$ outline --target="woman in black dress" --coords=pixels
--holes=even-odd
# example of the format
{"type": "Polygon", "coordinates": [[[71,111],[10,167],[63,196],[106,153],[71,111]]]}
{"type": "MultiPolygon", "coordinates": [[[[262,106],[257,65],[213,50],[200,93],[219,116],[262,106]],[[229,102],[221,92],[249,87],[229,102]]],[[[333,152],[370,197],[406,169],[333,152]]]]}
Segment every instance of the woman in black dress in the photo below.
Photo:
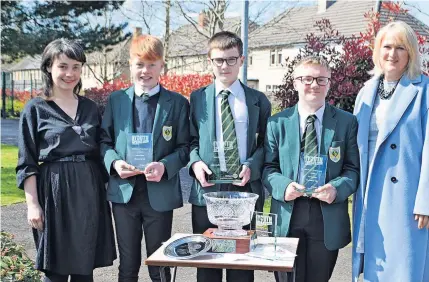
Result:
{"type": "Polygon", "coordinates": [[[45,281],[68,281],[70,275],[72,281],[80,282],[93,281],[93,268],[112,265],[116,255],[110,209],[106,199],[104,183],[107,175],[101,166],[98,147],[100,124],[100,116],[97,106],[93,101],[78,95],[82,85],[81,78],[82,67],[86,60],[82,47],[75,42],[64,39],[59,39],[52,42],[46,47],[42,56],[41,68],[44,82],[44,97],[37,97],[28,101],[21,115],[19,127],[19,158],[16,170],[18,187],[25,190],[28,213],[28,222],[32,227],[37,250],[36,269],[45,272],[45,281]]]}

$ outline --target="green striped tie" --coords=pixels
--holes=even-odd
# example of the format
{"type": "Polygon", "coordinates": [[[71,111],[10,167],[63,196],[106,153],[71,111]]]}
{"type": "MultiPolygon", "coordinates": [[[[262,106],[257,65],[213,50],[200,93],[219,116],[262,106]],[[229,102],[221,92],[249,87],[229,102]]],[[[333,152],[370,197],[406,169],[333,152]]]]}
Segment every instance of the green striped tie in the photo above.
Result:
{"type": "Polygon", "coordinates": [[[306,120],[306,124],[304,136],[304,156],[317,156],[318,154],[318,145],[317,136],[315,128],[315,124],[316,116],[314,115],[309,115],[306,120]]]}
{"type": "Polygon", "coordinates": [[[221,111],[222,131],[225,151],[228,151],[228,153],[225,152],[225,158],[226,166],[228,174],[239,174],[240,165],[240,161],[238,153],[238,148],[236,135],[233,115],[228,101],[228,96],[232,93],[228,90],[224,90],[219,93],[222,95],[221,106],[221,111]],[[228,148],[229,150],[225,150],[228,148]]]}
{"type": "MultiPolygon", "coordinates": [[[[315,128],[315,123],[316,117],[315,115],[311,115],[307,117],[306,122],[305,132],[303,137],[304,141],[303,143],[304,158],[309,157],[314,157],[318,155],[318,147],[317,136],[315,128]]],[[[306,165],[306,169],[304,173],[303,183],[306,189],[308,184],[307,181],[310,181],[309,178],[312,179],[309,175],[313,175],[313,170],[316,169],[317,165],[306,165]]]]}

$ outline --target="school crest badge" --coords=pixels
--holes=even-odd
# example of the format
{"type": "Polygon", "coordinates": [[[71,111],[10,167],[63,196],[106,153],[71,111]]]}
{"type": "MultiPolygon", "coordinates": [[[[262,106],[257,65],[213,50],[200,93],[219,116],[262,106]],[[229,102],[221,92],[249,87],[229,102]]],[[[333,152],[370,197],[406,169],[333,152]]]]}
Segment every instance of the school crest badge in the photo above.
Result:
{"type": "Polygon", "coordinates": [[[329,150],[329,157],[331,160],[332,161],[336,163],[340,160],[341,156],[341,152],[340,147],[330,147],[329,150]]]}
{"type": "Polygon", "coordinates": [[[172,126],[163,126],[163,130],[162,131],[163,137],[166,141],[170,141],[172,137],[172,126]]]}

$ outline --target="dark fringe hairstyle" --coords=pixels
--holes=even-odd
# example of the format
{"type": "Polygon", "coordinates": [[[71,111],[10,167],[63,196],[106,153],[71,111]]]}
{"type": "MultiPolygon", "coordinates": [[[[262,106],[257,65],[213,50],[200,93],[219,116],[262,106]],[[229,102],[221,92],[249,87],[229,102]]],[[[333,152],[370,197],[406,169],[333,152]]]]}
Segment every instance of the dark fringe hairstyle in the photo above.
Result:
{"type": "MultiPolygon", "coordinates": [[[[52,67],[53,62],[57,58],[62,54],[66,55],[69,58],[75,60],[84,64],[86,63],[86,57],[82,46],[78,42],[62,38],[55,40],[51,42],[46,46],[42,55],[41,66],[43,85],[44,92],[43,93],[46,98],[51,97],[52,95],[53,81],[51,73],[48,72],[48,68],[52,67]]],[[[78,83],[73,90],[74,94],[78,95],[82,87],[82,83],[81,78],[78,83]]]]}
{"type": "Polygon", "coordinates": [[[236,47],[238,48],[240,58],[243,54],[243,43],[239,36],[238,36],[234,33],[227,31],[222,31],[213,35],[210,39],[208,43],[209,50],[208,51],[208,56],[210,57],[212,48],[213,49],[219,49],[224,51],[225,50],[230,49],[236,47]]]}

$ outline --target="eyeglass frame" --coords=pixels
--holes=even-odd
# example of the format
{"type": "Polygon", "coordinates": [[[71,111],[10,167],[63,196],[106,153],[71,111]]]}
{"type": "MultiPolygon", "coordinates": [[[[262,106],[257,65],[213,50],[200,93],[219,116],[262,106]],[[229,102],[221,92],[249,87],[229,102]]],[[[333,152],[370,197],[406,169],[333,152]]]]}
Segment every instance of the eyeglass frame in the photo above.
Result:
{"type": "Polygon", "coordinates": [[[230,56],[232,57],[224,58],[210,58],[210,60],[215,66],[220,67],[226,62],[227,65],[230,66],[235,66],[237,63],[239,58],[241,58],[241,56],[230,56]],[[233,64],[229,64],[228,61],[230,59],[235,59],[235,63],[233,64]],[[222,60],[222,63],[220,64],[215,63],[214,59],[215,60],[222,60]]]}
{"type": "Polygon", "coordinates": [[[320,86],[327,86],[331,80],[331,78],[330,77],[326,77],[320,76],[322,77],[305,76],[301,76],[294,78],[294,80],[299,80],[305,85],[312,85],[315,80],[316,80],[317,85],[320,86]],[[324,78],[328,79],[327,83],[323,85],[324,84],[319,84],[318,79],[320,78],[324,78]],[[303,82],[302,80],[304,77],[309,78],[311,77],[312,78],[311,83],[307,83],[309,84],[303,82]]]}

